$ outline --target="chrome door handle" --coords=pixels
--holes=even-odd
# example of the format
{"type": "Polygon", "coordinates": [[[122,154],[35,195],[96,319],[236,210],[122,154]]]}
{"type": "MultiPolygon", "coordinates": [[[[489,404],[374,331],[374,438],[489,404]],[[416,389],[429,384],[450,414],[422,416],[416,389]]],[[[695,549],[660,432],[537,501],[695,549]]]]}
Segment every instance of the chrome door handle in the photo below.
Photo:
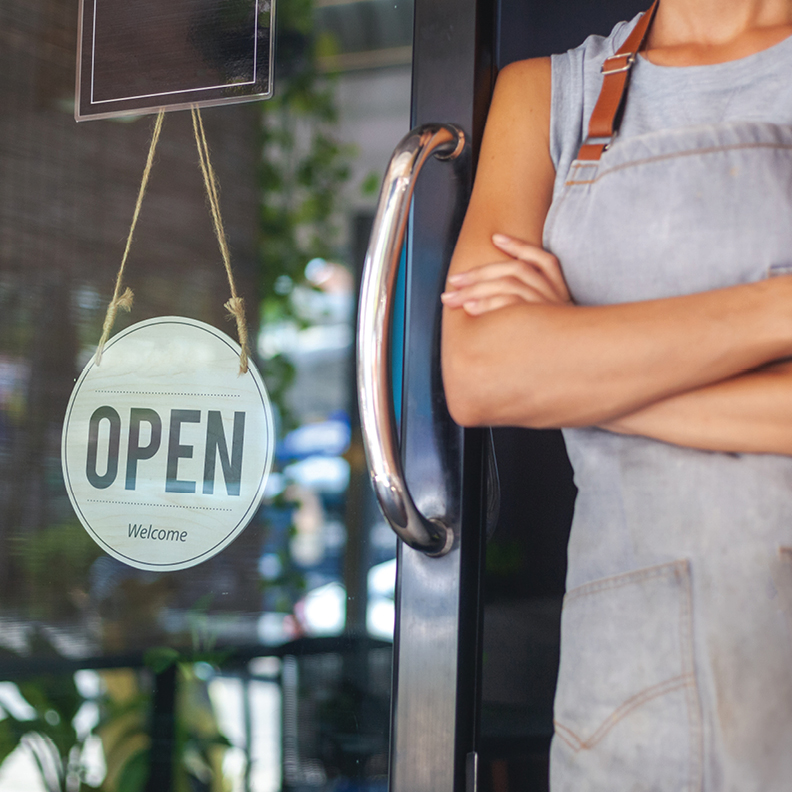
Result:
{"type": "Polygon", "coordinates": [[[357,385],[363,441],[373,486],[382,512],[398,536],[409,546],[434,556],[442,556],[452,548],[454,534],[450,527],[444,524],[440,515],[427,518],[419,512],[407,488],[399,451],[391,392],[389,341],[393,311],[393,299],[401,251],[415,182],[424,163],[433,155],[439,159],[452,160],[458,157],[465,145],[464,133],[454,126],[445,124],[425,124],[411,131],[395,149],[384,178],[365,261],[360,292],[357,343],[357,385]]]}

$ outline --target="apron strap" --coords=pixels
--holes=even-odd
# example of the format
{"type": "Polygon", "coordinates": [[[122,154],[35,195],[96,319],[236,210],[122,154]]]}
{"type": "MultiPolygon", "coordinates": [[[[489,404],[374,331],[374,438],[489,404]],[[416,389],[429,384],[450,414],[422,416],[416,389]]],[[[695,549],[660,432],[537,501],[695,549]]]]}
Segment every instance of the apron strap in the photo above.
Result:
{"type": "Polygon", "coordinates": [[[597,161],[609,146],[618,129],[626,95],[630,72],[638,54],[646,39],[657,9],[659,0],[654,0],[650,9],[644,13],[622,46],[614,56],[606,58],[602,66],[603,82],[599,97],[591,116],[587,136],[577,155],[578,160],[597,161]],[[597,139],[605,139],[604,142],[590,142],[597,139]]]}

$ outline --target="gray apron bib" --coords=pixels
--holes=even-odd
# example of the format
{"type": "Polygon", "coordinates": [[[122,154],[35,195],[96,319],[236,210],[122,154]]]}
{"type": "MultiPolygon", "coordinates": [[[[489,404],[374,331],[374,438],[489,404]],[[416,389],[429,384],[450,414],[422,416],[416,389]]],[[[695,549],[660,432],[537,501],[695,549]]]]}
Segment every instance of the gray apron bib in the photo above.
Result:
{"type": "MultiPolygon", "coordinates": [[[[682,792],[687,791],[790,792],[792,783],[792,457],[704,452],[590,428],[563,431],[579,491],[569,547],[568,588],[563,609],[561,663],[555,709],[556,730],[551,753],[552,792],[682,792]]],[[[618,139],[598,162],[573,162],[565,187],[555,199],[545,226],[545,246],[559,258],[576,304],[591,305],[662,298],[713,289],[792,272],[792,126],[747,122],[688,127],[618,139]]]]}

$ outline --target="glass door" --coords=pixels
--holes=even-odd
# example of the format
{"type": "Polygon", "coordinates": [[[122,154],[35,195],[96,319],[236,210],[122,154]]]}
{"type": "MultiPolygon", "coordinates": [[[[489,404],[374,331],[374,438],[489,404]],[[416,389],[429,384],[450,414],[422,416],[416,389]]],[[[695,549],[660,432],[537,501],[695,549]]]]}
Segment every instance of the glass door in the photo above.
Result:
{"type": "MultiPolygon", "coordinates": [[[[277,429],[275,461],[262,505],[244,532],[220,554],[186,570],[167,572],[140,571],[106,554],[79,523],[66,494],[60,463],[61,430],[72,386],[95,351],[133,211],[152,130],[152,116],[75,124],[73,116],[77,6],[72,0],[0,0],[0,486],[0,788],[5,792],[187,792],[274,792],[278,790],[384,790],[387,785],[396,541],[376,508],[365,469],[355,402],[353,345],[357,283],[380,180],[392,148],[410,127],[412,12],[410,0],[288,0],[277,7],[275,97],[268,102],[208,109],[203,112],[238,289],[245,300],[256,360],[272,399],[277,429]]],[[[136,295],[131,313],[119,315],[114,332],[150,317],[174,315],[200,320],[234,336],[224,309],[228,288],[211,224],[188,113],[168,113],[128,263],[127,282],[136,295]]]]}

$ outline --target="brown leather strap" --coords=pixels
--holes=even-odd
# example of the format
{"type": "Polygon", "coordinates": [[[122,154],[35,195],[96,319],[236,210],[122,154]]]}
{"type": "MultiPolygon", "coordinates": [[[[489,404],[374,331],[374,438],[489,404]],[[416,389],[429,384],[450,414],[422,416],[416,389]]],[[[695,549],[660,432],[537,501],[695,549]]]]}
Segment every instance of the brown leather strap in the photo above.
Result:
{"type": "Polygon", "coordinates": [[[606,58],[602,66],[603,84],[599,97],[591,116],[586,140],[578,152],[577,160],[598,160],[618,130],[620,114],[626,95],[630,72],[636,58],[646,39],[657,9],[659,0],[655,0],[649,10],[645,12],[631,32],[627,39],[614,56],[606,58]],[[590,139],[605,138],[604,142],[592,143],[590,139]]]}

